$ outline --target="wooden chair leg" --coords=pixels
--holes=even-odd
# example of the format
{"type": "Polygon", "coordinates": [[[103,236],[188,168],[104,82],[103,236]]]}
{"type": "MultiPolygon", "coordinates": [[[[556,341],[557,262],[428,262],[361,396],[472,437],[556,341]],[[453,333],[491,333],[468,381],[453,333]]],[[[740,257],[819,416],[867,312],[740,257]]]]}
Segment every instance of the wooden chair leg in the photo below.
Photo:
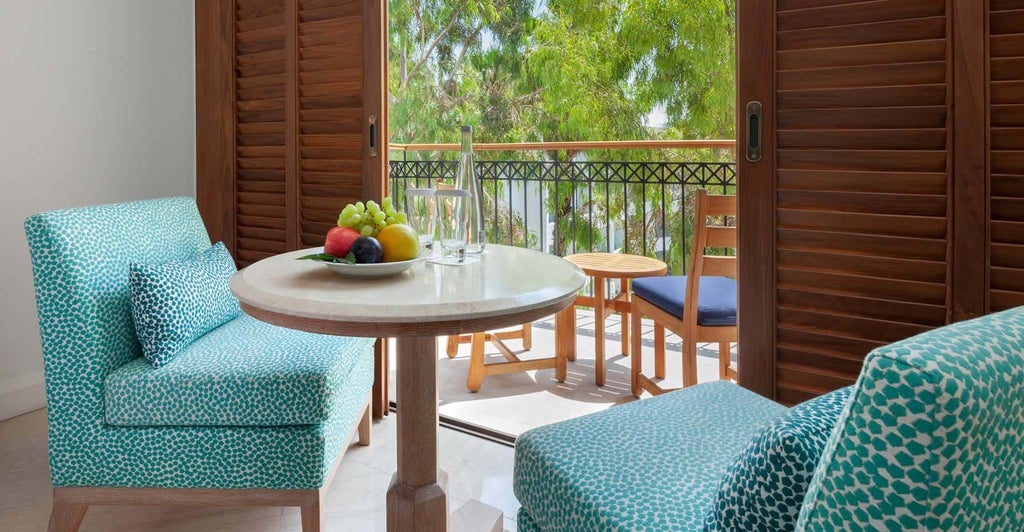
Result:
{"type": "Polygon", "coordinates": [[[48,532],[77,532],[88,508],[86,504],[73,504],[53,502],[48,528],[48,532]]]}
{"type": "Polygon", "coordinates": [[[642,392],[639,379],[639,376],[642,371],[642,339],[641,334],[642,316],[637,312],[635,306],[630,311],[631,331],[631,344],[630,348],[631,364],[631,391],[634,396],[639,398],[642,392]]]}
{"type": "MultiPolygon", "coordinates": [[[[627,311],[619,312],[620,317],[621,333],[621,346],[622,356],[628,356],[630,352],[630,348],[631,344],[629,340],[630,331],[629,322],[631,313],[627,311]]],[[[620,293],[625,295],[625,301],[628,303],[630,299],[629,294],[629,279],[621,278],[619,288],[620,293]]]]}
{"type": "Polygon", "coordinates": [[[522,327],[522,345],[524,350],[528,350],[532,349],[532,323],[525,323],[522,327]]]}
{"type": "Polygon", "coordinates": [[[731,342],[719,342],[719,361],[720,379],[724,380],[728,380],[729,369],[731,362],[731,342]]]}
{"type": "MultiPolygon", "coordinates": [[[[683,388],[697,384],[697,344],[695,340],[684,338],[683,341],[683,388]]],[[[692,334],[689,338],[693,338],[692,334]]]]}
{"type": "Polygon", "coordinates": [[[666,353],[665,340],[665,327],[656,322],[654,323],[654,342],[655,364],[655,378],[664,379],[666,375],[665,362],[666,353]]]}
{"type": "Polygon", "coordinates": [[[300,506],[301,518],[302,532],[320,532],[321,516],[321,505],[317,502],[306,505],[300,506]]]}
{"type": "Polygon", "coordinates": [[[607,302],[605,296],[605,290],[606,278],[594,277],[593,288],[595,327],[594,335],[595,345],[595,385],[599,387],[605,385],[606,375],[605,340],[605,315],[607,302]]]}
{"type": "Polygon", "coordinates": [[[366,446],[370,445],[371,439],[371,412],[368,407],[360,421],[358,427],[358,444],[362,446],[366,446]]]}
{"type": "Polygon", "coordinates": [[[446,353],[449,358],[453,358],[457,356],[459,346],[461,342],[461,337],[458,335],[448,336],[447,343],[446,353]]]}
{"type": "Polygon", "coordinates": [[[485,370],[484,365],[484,359],[485,333],[474,333],[472,340],[470,366],[467,379],[467,388],[472,392],[478,392],[482,384],[485,370]]]}
{"type": "MultiPolygon", "coordinates": [[[[555,347],[556,355],[568,361],[576,361],[576,319],[575,306],[571,305],[556,315],[555,330],[555,347]]],[[[564,381],[564,378],[558,382],[564,381]]]]}

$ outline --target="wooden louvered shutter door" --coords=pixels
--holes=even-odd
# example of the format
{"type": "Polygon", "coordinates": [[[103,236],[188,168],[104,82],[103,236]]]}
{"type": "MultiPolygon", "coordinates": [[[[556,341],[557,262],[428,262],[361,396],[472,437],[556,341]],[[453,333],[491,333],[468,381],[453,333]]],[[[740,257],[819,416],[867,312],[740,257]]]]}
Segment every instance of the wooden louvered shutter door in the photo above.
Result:
{"type": "Polygon", "coordinates": [[[774,2],[739,3],[740,103],[756,100],[763,104],[763,159],[757,163],[745,160],[744,142],[751,126],[740,120],[739,176],[741,285],[740,382],[785,403],[794,403],[855,381],[864,356],[874,348],[944,324],[949,316],[948,293],[952,119],[950,7],[945,0],[778,0],[774,2]]]}
{"type": "Polygon", "coordinates": [[[300,223],[300,241],[303,246],[322,246],[326,231],[337,224],[338,213],[344,205],[364,199],[363,186],[363,58],[362,2],[349,0],[299,0],[298,51],[298,168],[300,223]]]}
{"type": "Polygon", "coordinates": [[[237,0],[235,4],[235,41],[236,154],[235,213],[236,217],[235,258],[243,266],[272,255],[295,248],[294,217],[289,215],[290,205],[287,152],[292,147],[287,136],[286,101],[288,94],[286,50],[286,8],[284,0],[237,0]]]}
{"type": "Polygon", "coordinates": [[[989,0],[989,54],[990,144],[989,161],[990,169],[989,282],[988,305],[991,312],[1024,305],[1024,0],[989,0]]]}
{"type": "Polygon", "coordinates": [[[277,253],[323,244],[325,235],[346,203],[370,199],[382,200],[386,192],[386,129],[384,20],[387,12],[383,0],[197,0],[197,199],[213,239],[225,240],[241,267],[277,253]]]}

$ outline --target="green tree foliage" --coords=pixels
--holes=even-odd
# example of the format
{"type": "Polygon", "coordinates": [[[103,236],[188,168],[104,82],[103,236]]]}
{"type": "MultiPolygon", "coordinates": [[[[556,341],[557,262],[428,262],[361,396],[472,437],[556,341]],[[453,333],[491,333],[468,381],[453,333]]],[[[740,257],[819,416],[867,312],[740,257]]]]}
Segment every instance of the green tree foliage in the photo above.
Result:
{"type": "MultiPolygon", "coordinates": [[[[389,0],[390,32],[389,82],[391,142],[401,143],[457,143],[461,124],[475,125],[477,142],[505,142],[733,138],[735,115],[734,0],[389,0]],[[645,123],[656,110],[667,117],[664,127],[650,127],[645,123]]],[[[557,217],[555,252],[606,247],[604,217],[627,229],[626,251],[652,249],[660,228],[648,227],[646,242],[641,228],[660,219],[659,206],[680,199],[660,197],[670,193],[659,187],[620,186],[589,191],[585,199],[574,196],[570,183],[550,184],[545,194],[546,209],[557,217]],[[625,198],[650,206],[646,220],[641,210],[626,204],[625,198]]],[[[655,160],[722,160],[732,154],[693,150],[675,153],[639,151],[486,154],[490,158],[509,159],[650,161],[655,160]]],[[[670,232],[684,235],[685,212],[666,212],[670,232]]],[[[537,241],[514,226],[494,229],[527,244],[537,241]]],[[[451,158],[453,153],[409,152],[403,157],[428,159],[451,158]]],[[[505,208],[494,200],[503,194],[496,184],[488,204],[494,212],[505,208]]],[[[680,257],[685,238],[674,238],[670,254],[680,257]]]]}
{"type": "Polygon", "coordinates": [[[479,140],[501,142],[674,138],[731,138],[734,126],[734,0],[389,0],[391,140],[401,143],[456,142],[459,123],[477,125],[479,140]],[[658,130],[645,127],[645,119],[656,109],[664,109],[668,127],[658,130]]]}

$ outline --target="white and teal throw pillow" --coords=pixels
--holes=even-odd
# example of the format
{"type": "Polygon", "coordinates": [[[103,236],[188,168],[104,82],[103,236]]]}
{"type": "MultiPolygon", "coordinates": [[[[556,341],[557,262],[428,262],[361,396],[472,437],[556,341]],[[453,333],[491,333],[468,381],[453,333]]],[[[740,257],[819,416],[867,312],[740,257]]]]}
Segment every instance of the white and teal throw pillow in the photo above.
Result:
{"type": "Polygon", "coordinates": [[[825,445],[854,388],[849,386],[800,404],[756,435],[732,465],[726,470],[705,520],[705,532],[746,531],[781,531],[794,530],[803,500],[825,445]]]}
{"type": "Polygon", "coordinates": [[[131,308],[137,335],[142,347],[143,354],[156,368],[165,365],[176,355],[207,332],[237,317],[241,312],[238,302],[229,289],[229,280],[237,270],[233,260],[223,243],[219,242],[196,256],[158,264],[130,264],[131,308]]]}

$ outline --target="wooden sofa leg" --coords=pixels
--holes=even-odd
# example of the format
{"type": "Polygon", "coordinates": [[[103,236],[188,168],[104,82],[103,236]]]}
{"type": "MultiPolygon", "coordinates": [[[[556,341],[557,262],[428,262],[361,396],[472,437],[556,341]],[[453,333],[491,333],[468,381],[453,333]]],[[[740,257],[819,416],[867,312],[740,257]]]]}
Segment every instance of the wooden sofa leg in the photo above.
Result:
{"type": "Polygon", "coordinates": [[[84,504],[75,504],[61,503],[54,501],[51,512],[48,528],[48,532],[77,532],[78,529],[85,516],[88,506],[84,504]]]}
{"type": "Polygon", "coordinates": [[[370,433],[371,431],[371,411],[369,406],[365,411],[358,425],[358,444],[362,446],[366,446],[370,445],[371,439],[370,433]]]}
{"type": "Polygon", "coordinates": [[[321,507],[318,501],[300,507],[301,517],[302,532],[320,532],[321,516],[321,507]]]}

